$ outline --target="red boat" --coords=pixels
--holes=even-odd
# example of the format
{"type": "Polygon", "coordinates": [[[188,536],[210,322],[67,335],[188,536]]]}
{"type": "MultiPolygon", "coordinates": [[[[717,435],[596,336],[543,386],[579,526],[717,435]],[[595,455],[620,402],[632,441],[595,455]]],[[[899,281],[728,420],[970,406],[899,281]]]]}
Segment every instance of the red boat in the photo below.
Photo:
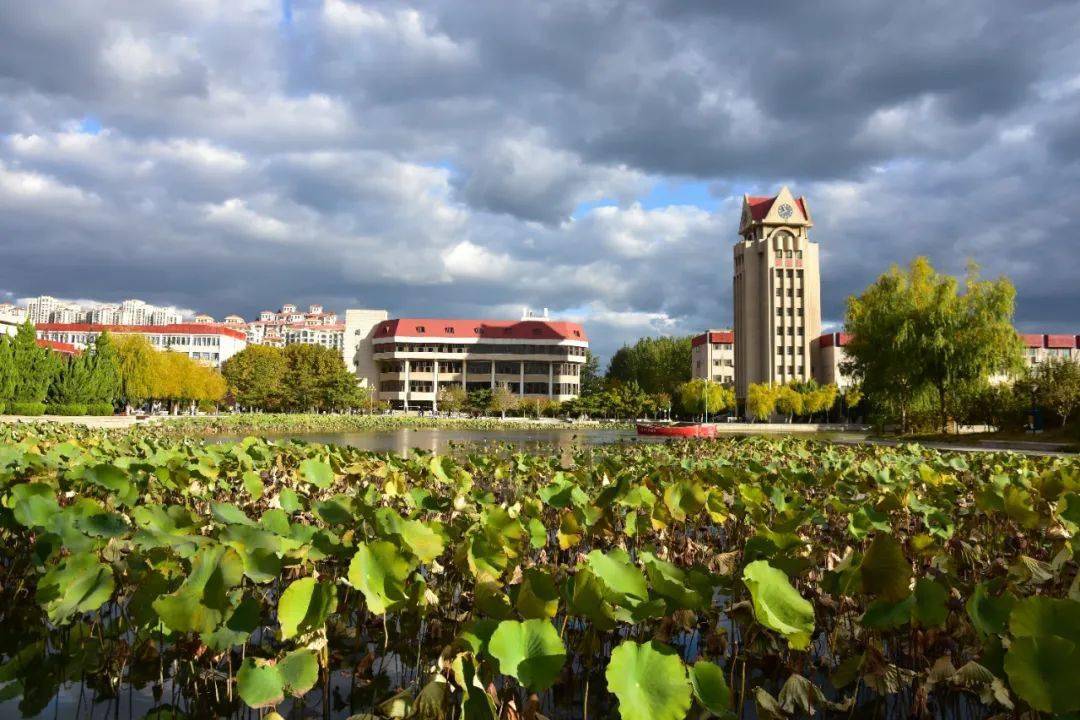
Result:
{"type": "Polygon", "coordinates": [[[699,423],[679,422],[677,423],[638,423],[636,427],[638,436],[647,436],[697,438],[716,438],[716,426],[699,423]]]}

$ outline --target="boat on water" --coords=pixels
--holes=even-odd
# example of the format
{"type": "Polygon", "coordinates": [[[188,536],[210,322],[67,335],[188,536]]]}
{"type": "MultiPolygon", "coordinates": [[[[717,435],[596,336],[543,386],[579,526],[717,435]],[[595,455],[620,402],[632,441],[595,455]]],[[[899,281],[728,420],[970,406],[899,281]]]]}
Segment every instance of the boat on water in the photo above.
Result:
{"type": "Polygon", "coordinates": [[[674,423],[637,423],[636,427],[638,436],[680,437],[687,438],[716,438],[716,425],[690,422],[676,422],[674,423]]]}

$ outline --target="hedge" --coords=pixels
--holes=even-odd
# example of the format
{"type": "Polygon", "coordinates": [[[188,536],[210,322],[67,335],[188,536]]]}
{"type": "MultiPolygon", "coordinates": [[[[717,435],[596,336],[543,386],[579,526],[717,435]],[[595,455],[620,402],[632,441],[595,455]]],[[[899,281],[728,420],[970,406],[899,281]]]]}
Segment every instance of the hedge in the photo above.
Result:
{"type": "Polygon", "coordinates": [[[86,406],[87,408],[86,414],[93,416],[112,416],[114,413],[114,408],[112,404],[107,402],[96,402],[94,403],[90,403],[86,406]]]}
{"type": "Polygon", "coordinates": [[[45,414],[45,404],[38,402],[11,402],[7,404],[7,412],[12,415],[29,416],[39,416],[45,414]]]}
{"type": "Polygon", "coordinates": [[[81,416],[87,414],[87,405],[80,403],[58,403],[56,404],[49,404],[47,407],[48,414],[62,416],[81,416]]]}

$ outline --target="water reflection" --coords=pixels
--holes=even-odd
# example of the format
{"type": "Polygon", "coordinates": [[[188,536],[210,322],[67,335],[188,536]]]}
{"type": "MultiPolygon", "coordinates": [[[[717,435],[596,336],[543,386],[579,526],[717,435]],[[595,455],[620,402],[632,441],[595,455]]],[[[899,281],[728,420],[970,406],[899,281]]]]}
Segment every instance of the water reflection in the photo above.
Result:
{"type": "MultiPolygon", "coordinates": [[[[601,445],[622,442],[667,442],[671,439],[659,437],[639,437],[633,429],[539,428],[495,430],[476,430],[445,428],[401,428],[392,430],[373,430],[357,432],[327,433],[262,433],[263,438],[278,440],[293,439],[319,443],[351,446],[370,451],[391,452],[405,456],[413,449],[442,453],[453,445],[468,444],[507,443],[522,449],[536,449],[542,446],[546,452],[551,450],[564,451],[577,447],[601,445]]],[[[821,440],[841,440],[849,437],[840,433],[800,433],[799,437],[821,440]]],[[[241,436],[213,438],[214,442],[229,442],[239,440],[241,436]]],[[[753,433],[737,432],[729,436],[741,436],[753,433]]],[[[851,433],[850,438],[854,439],[864,437],[851,433]]]]}

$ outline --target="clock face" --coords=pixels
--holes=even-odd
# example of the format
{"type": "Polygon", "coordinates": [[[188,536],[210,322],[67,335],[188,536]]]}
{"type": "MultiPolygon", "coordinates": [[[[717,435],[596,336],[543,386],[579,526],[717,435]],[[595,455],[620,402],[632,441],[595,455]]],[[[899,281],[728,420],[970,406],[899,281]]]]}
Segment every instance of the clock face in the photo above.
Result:
{"type": "Polygon", "coordinates": [[[793,207],[789,204],[785,203],[780,205],[778,209],[778,213],[779,217],[785,220],[789,219],[793,214],[793,207]]]}

